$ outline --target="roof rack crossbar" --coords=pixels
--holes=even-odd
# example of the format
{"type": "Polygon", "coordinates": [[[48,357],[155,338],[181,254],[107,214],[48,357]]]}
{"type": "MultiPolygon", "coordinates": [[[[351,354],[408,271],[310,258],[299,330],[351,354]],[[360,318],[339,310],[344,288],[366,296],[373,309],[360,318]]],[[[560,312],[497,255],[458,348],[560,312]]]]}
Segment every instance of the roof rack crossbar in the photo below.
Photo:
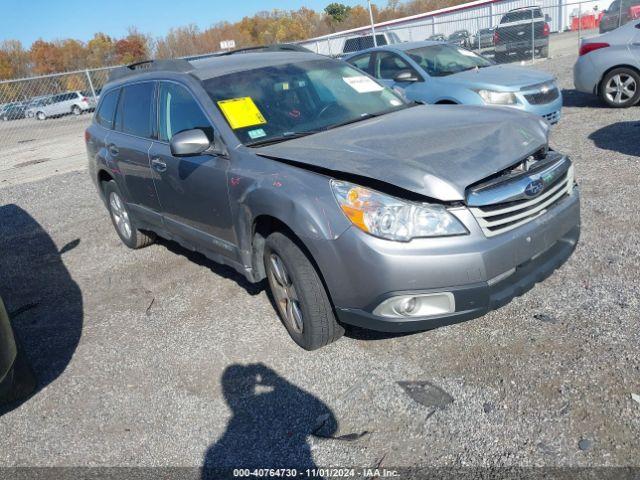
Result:
{"type": "Polygon", "coordinates": [[[185,72],[193,70],[193,65],[184,59],[172,59],[170,60],[147,60],[136,62],[126,66],[116,68],[110,73],[108,81],[112,81],[141,73],[145,71],[162,71],[185,72]]]}

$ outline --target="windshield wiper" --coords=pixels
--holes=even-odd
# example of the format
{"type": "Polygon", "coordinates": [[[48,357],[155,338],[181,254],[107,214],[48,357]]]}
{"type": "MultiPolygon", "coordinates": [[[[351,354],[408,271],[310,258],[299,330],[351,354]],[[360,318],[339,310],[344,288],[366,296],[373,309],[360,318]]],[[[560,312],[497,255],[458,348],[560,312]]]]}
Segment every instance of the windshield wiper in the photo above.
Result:
{"type": "Polygon", "coordinates": [[[293,132],[286,132],[281,135],[276,136],[269,138],[258,140],[244,144],[248,147],[252,147],[263,146],[283,142],[289,140],[306,136],[321,132],[321,130],[307,130],[309,131],[293,132]]]}

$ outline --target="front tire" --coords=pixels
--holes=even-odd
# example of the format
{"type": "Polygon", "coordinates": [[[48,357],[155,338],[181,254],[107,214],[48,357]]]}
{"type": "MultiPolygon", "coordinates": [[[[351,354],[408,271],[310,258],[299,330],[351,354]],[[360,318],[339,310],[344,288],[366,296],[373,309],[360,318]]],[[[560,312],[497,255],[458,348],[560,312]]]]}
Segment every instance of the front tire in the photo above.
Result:
{"type": "Polygon", "coordinates": [[[603,79],[599,87],[599,97],[609,106],[615,108],[627,108],[637,104],[640,99],[640,75],[634,69],[624,68],[617,68],[609,72],[603,79]]]}
{"type": "Polygon", "coordinates": [[[313,264],[298,245],[284,233],[274,232],[266,239],[264,255],[264,264],[272,297],[282,321],[291,337],[299,346],[306,350],[314,350],[333,342],[340,338],[344,333],[344,328],[337,323],[331,303],[323,283],[313,264]]]}
{"type": "Polygon", "coordinates": [[[71,110],[71,113],[76,116],[81,114],[82,112],[79,106],[75,105],[74,105],[71,110]]]}
{"type": "Polygon", "coordinates": [[[155,242],[155,234],[138,230],[120,191],[114,180],[104,183],[104,191],[107,205],[113,225],[122,242],[128,247],[132,249],[137,249],[145,247],[155,242]]]}
{"type": "Polygon", "coordinates": [[[47,117],[45,113],[43,112],[39,112],[36,114],[36,118],[41,121],[46,120],[47,117]]]}

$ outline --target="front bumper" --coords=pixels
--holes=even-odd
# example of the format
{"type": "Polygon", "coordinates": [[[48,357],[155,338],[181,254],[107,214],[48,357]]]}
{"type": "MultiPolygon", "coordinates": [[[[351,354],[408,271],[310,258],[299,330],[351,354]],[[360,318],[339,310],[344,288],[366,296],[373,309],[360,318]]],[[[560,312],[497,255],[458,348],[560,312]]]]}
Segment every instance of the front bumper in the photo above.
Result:
{"type": "Polygon", "coordinates": [[[317,259],[332,297],[338,318],[341,322],[379,331],[401,332],[425,330],[478,317],[509,302],[549,275],[569,258],[579,240],[580,228],[579,192],[576,188],[572,194],[548,210],[545,214],[514,230],[489,238],[485,237],[470,213],[458,215],[471,233],[465,236],[430,239],[417,239],[407,243],[391,242],[371,237],[352,227],[337,239],[334,252],[317,259]],[[423,318],[393,318],[377,316],[372,313],[377,305],[388,298],[398,295],[451,292],[455,299],[455,311],[446,315],[423,318]],[[515,272],[501,280],[494,280],[515,267],[515,272]],[[325,263],[328,255],[337,254],[329,266],[325,263]]]}

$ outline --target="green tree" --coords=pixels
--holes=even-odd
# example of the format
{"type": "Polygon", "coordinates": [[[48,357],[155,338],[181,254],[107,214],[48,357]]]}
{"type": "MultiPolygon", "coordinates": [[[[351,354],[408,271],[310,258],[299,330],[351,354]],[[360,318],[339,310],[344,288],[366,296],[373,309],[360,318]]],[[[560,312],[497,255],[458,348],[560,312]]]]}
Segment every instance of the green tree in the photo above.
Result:
{"type": "Polygon", "coordinates": [[[326,6],[324,10],[327,20],[331,29],[335,31],[335,25],[342,23],[346,20],[351,12],[351,7],[347,6],[343,4],[334,2],[326,6]]]}

